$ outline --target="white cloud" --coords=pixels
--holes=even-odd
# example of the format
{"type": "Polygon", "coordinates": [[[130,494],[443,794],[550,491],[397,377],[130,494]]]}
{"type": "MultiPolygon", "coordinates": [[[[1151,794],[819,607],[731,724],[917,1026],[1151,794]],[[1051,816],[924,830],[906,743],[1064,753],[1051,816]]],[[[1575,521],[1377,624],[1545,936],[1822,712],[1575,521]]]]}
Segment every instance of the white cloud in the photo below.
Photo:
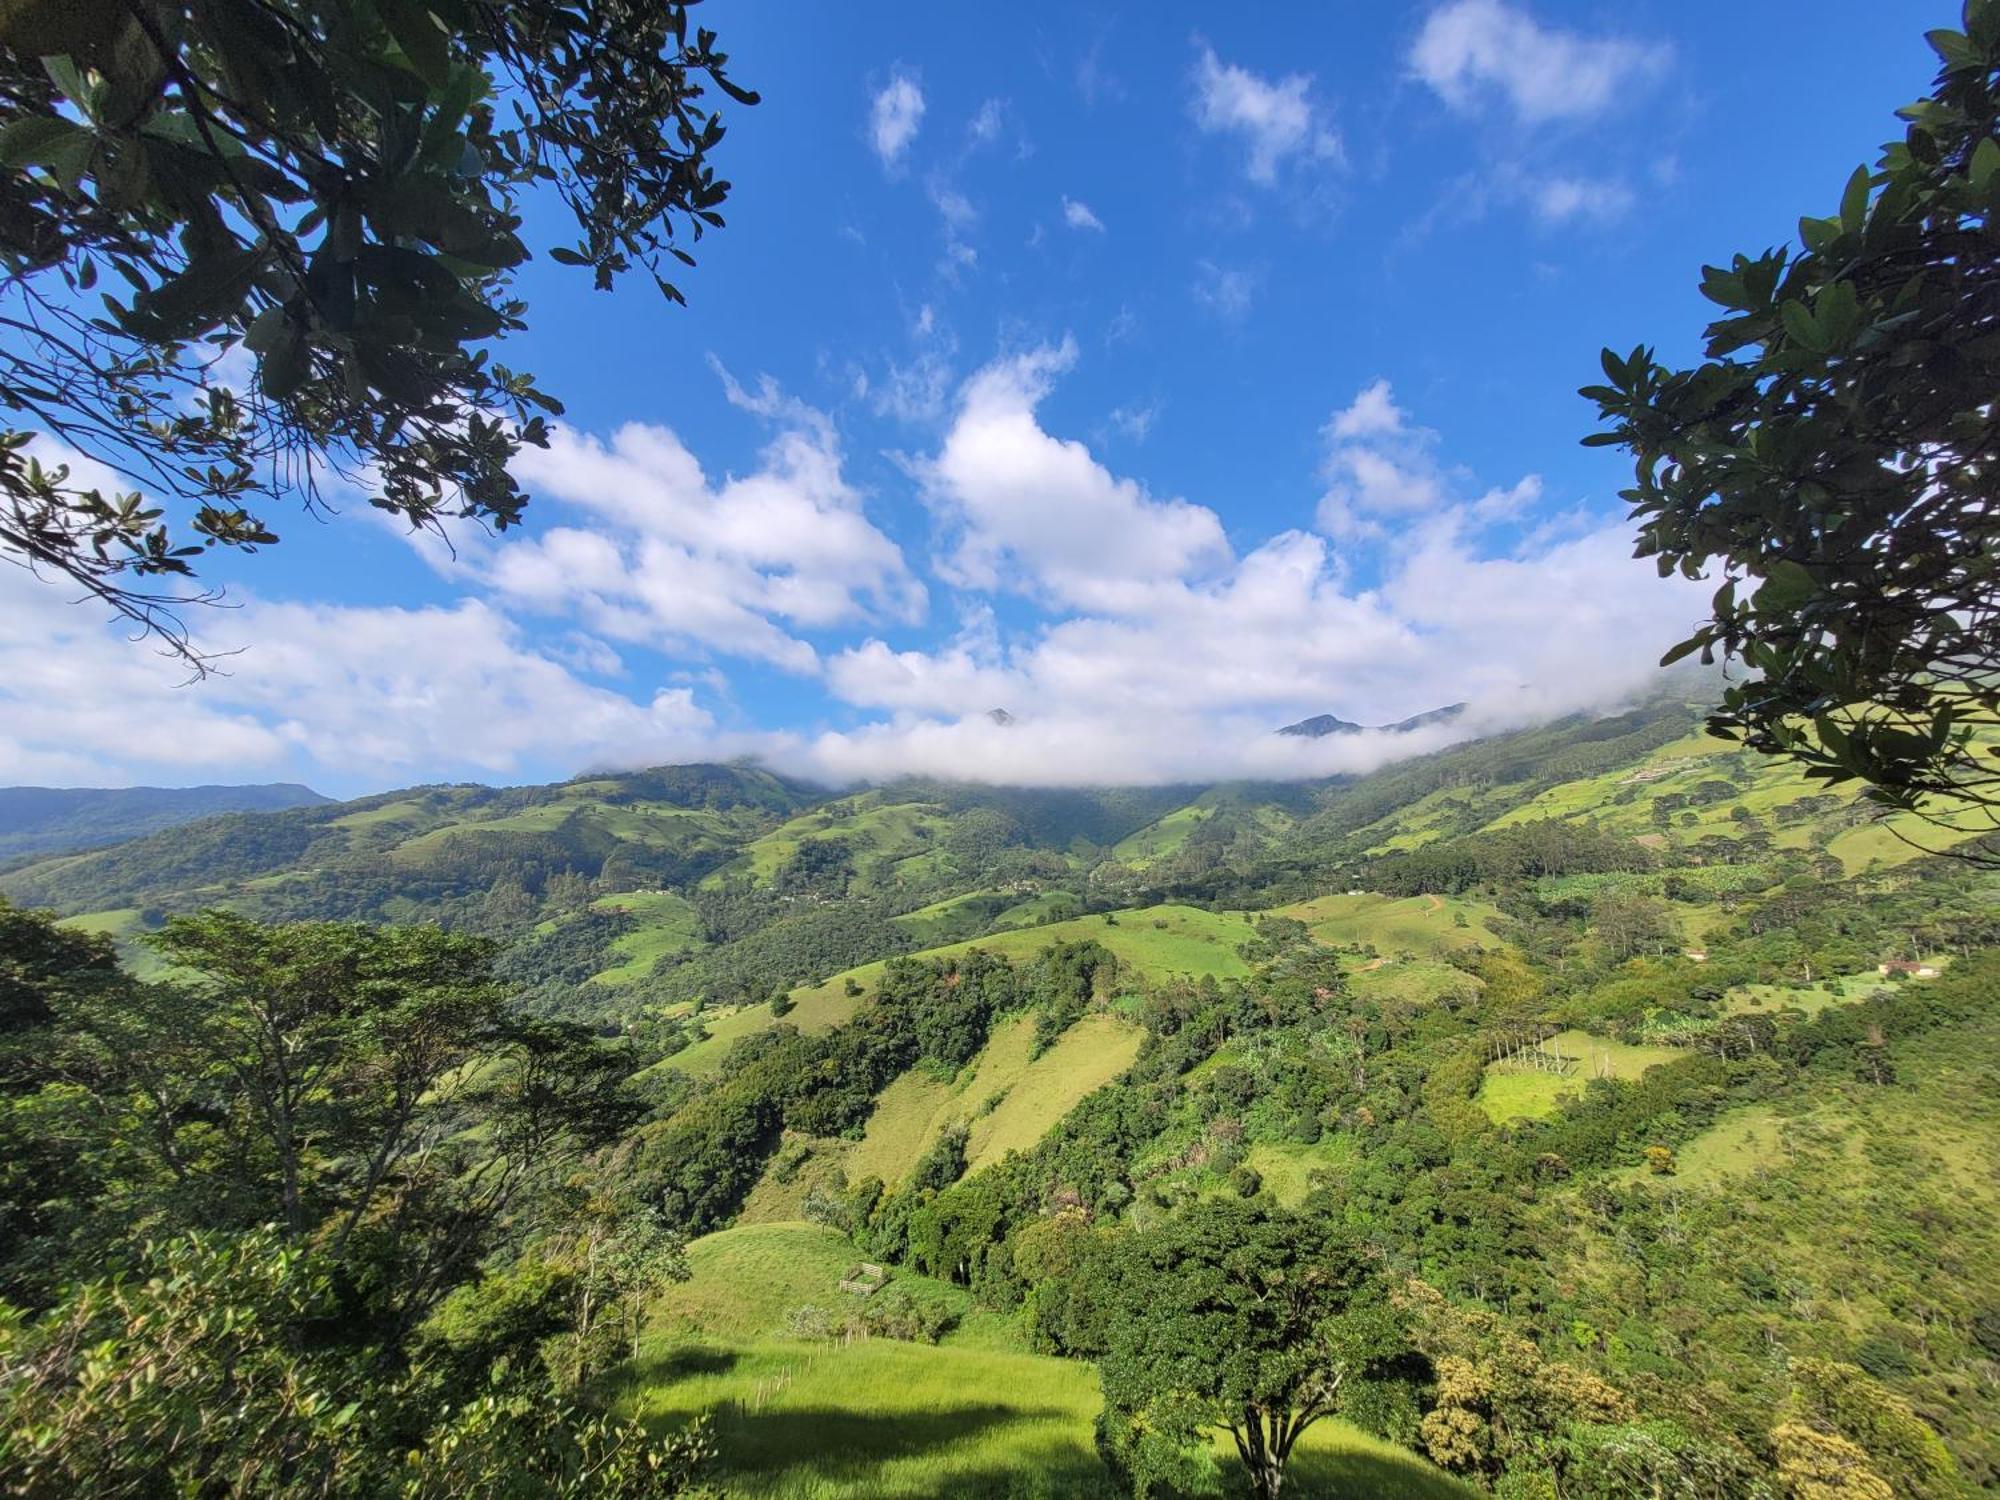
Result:
{"type": "Polygon", "coordinates": [[[1102,233],[1106,227],[1086,203],[1065,196],[1061,199],[1065,223],[1071,228],[1102,233]]]}
{"type": "Polygon", "coordinates": [[[1134,443],[1145,442],[1160,413],[1162,402],[1156,398],[1143,403],[1137,403],[1116,408],[1110,413],[1109,422],[1114,430],[1134,443]]]}
{"type": "Polygon", "coordinates": [[[1004,128],[1005,106],[1001,99],[989,98],[983,102],[968,124],[968,134],[974,142],[982,145],[991,144],[998,140],[1004,128]]]}
{"type": "MultiPolygon", "coordinates": [[[[1378,540],[1389,535],[1393,527],[1407,537],[1409,524],[1418,517],[1457,514],[1462,522],[1496,520],[1504,513],[1499,503],[1455,510],[1453,499],[1457,479],[1440,465],[1435,455],[1439,437],[1433,430],[1413,425],[1395,399],[1389,381],[1380,378],[1363,389],[1348,407],[1334,414],[1321,431],[1327,446],[1322,472],[1328,486],[1319,503],[1316,523],[1323,534],[1343,542],[1378,540]]],[[[1531,476],[1521,484],[1539,486],[1539,480],[1531,476]]],[[[1508,494],[1527,493],[1518,486],[1508,494]]]]}
{"type": "Polygon", "coordinates": [[[1225,267],[1204,259],[1197,262],[1193,294],[1199,304],[1225,322],[1238,322],[1248,315],[1254,300],[1258,279],[1256,272],[1246,269],[1225,267]]]}
{"type": "Polygon", "coordinates": [[[1570,176],[1553,176],[1532,185],[1530,197],[1537,216],[1546,223],[1560,225],[1575,221],[1608,222],[1623,217],[1633,206],[1634,196],[1630,188],[1618,181],[1570,176]]]}
{"type": "Polygon", "coordinates": [[[956,417],[939,453],[921,468],[928,499],[958,531],[957,545],[944,566],[948,581],[976,589],[1017,588],[1062,605],[1117,611],[1138,608],[1157,587],[1228,560],[1229,549],[1214,511],[1178,499],[1156,501],[1136,481],[1114,477],[1079,442],[1056,439],[1040,427],[1035,412],[1053,377],[1074,364],[1077,347],[1067,338],[1061,346],[1045,347],[988,365],[965,383],[956,417]]]}
{"type": "Polygon", "coordinates": [[[1281,165],[1294,158],[1338,162],[1343,155],[1339,136],[1325,123],[1322,109],[1311,96],[1312,78],[1294,73],[1272,82],[1234,64],[1223,64],[1210,46],[1202,45],[1194,70],[1192,112],[1196,125],[1205,132],[1230,134],[1241,138],[1249,150],[1245,167],[1252,181],[1267,185],[1275,182],[1281,165]]]}
{"type": "Polygon", "coordinates": [[[817,669],[817,651],[793,629],[815,630],[881,617],[911,621],[921,618],[927,597],[895,543],[867,518],[861,496],[845,481],[839,440],[826,416],[789,398],[767,380],[748,392],[724,375],[732,401],[780,425],[753,472],[712,482],[674,431],[650,424],[626,424],[607,440],[557,427],[549,450],[525,449],[516,469],[536,497],[561,502],[584,524],[555,526],[536,537],[492,545],[476,565],[477,574],[507,599],[540,612],[578,615],[591,629],[609,638],[684,652],[710,649],[808,673],[817,669]]]}
{"type": "Polygon", "coordinates": [[[941,180],[934,180],[929,187],[930,197],[948,231],[955,234],[972,226],[978,220],[978,212],[965,194],[941,180]]]}
{"type": "Polygon", "coordinates": [[[1456,110],[1475,111],[1487,98],[1498,97],[1525,123],[1589,118],[1610,108],[1632,85],[1663,70],[1671,55],[1666,44],[1613,37],[1594,38],[1541,24],[1524,10],[1498,0],[1449,0],[1429,15],[1409,55],[1411,71],[1456,110]]]}
{"type": "Polygon", "coordinates": [[[752,474],[713,481],[671,431],[634,424],[604,440],[564,430],[528,480],[563,519],[529,541],[481,544],[451,577],[493,595],[405,609],[247,599],[239,611],[195,612],[204,648],[250,647],[210,681],[182,688],[175,668],[20,571],[0,572],[0,779],[87,782],[299,776],[343,790],[451,775],[550,776],[585,766],[757,755],[782,769],[833,781],[911,773],[1045,785],[1314,776],[1361,770],[1462,737],[1615,702],[1649,682],[1656,655],[1702,613],[1704,588],[1632,559],[1629,523],[1580,512],[1548,518],[1537,477],[1482,489],[1377,380],[1325,423],[1329,487],[1344,486],[1351,535],[1285,532],[1238,556],[1212,510],[1150,493],[1043,424],[1049,386],[1077,357],[1068,341],[993,362],[965,383],[938,453],[910,465],[953,540],[945,573],[971,590],[1018,589],[1052,608],[1042,623],[1004,635],[993,607],[973,602],[954,638],[913,649],[874,635],[821,653],[800,634],[823,622],[916,619],[923,593],[842,476],[832,424],[767,381],[727,392],[780,428],[752,474]],[[823,674],[832,697],[865,716],[858,728],[723,732],[689,684],[728,700],[728,681],[689,663],[618,692],[590,680],[626,677],[613,641],[730,651],[823,674]],[[1408,736],[1279,737],[1274,726],[1316,711],[1382,723],[1461,699],[1473,705],[1463,720],[1408,736]],[[567,616],[539,646],[508,607],[567,616]]]}
{"type": "Polygon", "coordinates": [[[926,107],[924,94],[916,77],[899,68],[892,75],[889,82],[873,96],[869,116],[869,137],[872,146],[885,169],[896,171],[919,131],[926,107]]]}
{"type": "Polygon", "coordinates": [[[1404,431],[1405,414],[1395,402],[1389,380],[1379,378],[1360,392],[1352,404],[1332,418],[1325,432],[1331,439],[1340,440],[1374,437],[1404,431]]]}
{"type": "Polygon", "coordinates": [[[184,668],[107,626],[103,611],[19,570],[0,568],[0,779],[92,784],[294,775],[335,785],[387,784],[452,775],[561,774],[590,758],[643,759],[695,754],[710,738],[713,723],[685,688],[661,690],[644,703],[584,682],[562,663],[528,646],[517,627],[492,606],[472,599],[435,607],[383,608],[245,600],[238,609],[193,608],[187,618],[198,647],[215,653],[233,651],[205,681],[189,682],[184,668]]]}

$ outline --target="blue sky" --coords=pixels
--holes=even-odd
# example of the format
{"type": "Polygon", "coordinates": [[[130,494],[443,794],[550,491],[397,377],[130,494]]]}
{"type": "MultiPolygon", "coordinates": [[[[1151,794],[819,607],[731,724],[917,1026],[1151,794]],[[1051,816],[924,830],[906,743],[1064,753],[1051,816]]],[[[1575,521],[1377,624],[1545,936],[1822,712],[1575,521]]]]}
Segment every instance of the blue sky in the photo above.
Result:
{"type": "Polygon", "coordinates": [[[531,520],[502,539],[458,532],[451,552],[351,511],[326,523],[275,513],[284,546],[214,567],[236,607],[194,617],[205,645],[244,648],[223,674],[196,685],[50,586],[0,578],[0,780],[78,784],[298,778],[339,794],[428,780],[536,781],[591,767],[746,754],[832,780],[916,772],[1047,783],[1325,774],[1430,743],[1278,741],[1271,727],[1315,711],[1373,723],[1468,699],[1473,729],[1618,701],[1699,614],[1703,595],[1629,560],[1618,454],[1579,448],[1599,346],[1649,342],[1691,358],[1707,311],[1694,289],[1700,263],[1787,240],[1800,213],[1825,213],[1932,73],[1921,31],[1955,19],[1948,3],[1557,3],[1553,0],[1213,7],[750,6],[715,0],[703,12],[764,104],[732,111],[718,163],[737,188],[676,309],[635,283],[607,296],[543,259],[523,277],[534,329],[505,348],[569,406],[557,447],[523,463],[531,520]]]}

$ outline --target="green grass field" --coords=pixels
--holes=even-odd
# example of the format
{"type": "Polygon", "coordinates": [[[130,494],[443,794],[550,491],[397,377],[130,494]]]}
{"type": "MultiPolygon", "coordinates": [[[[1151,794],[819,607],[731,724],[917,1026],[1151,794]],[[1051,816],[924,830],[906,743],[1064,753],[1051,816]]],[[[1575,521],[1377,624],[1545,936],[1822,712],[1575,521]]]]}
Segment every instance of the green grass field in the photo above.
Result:
{"type": "MultiPolygon", "coordinates": [[[[1094,939],[1150,978],[1212,974],[1220,978],[1247,976],[1249,966],[1236,949],[1255,934],[1251,923],[1242,916],[1171,904],[1112,913],[1110,923],[1101,915],[1003,932],[915,953],[920,960],[957,955],[979,948],[1016,961],[1030,958],[1057,940],[1076,941],[1094,939]]],[[[819,985],[802,987],[791,992],[797,1008],[784,1019],[807,1032],[827,1030],[851,1017],[875,987],[887,963],[878,960],[835,975],[819,985]],[[844,993],[850,977],[862,988],[859,996],[844,993]]],[[[713,1070],[734,1041],[774,1022],[768,1006],[759,1004],[707,1021],[710,1037],[677,1053],[662,1065],[697,1073],[713,1070]]]]}
{"type": "Polygon", "coordinates": [[[744,876],[767,885],[807,839],[839,839],[850,847],[861,886],[869,889],[891,883],[896,863],[928,855],[938,838],[950,828],[949,819],[934,804],[884,801],[884,794],[870,792],[801,814],[746,845],[737,859],[705,878],[704,884],[713,885],[744,876]]]}
{"type": "Polygon", "coordinates": [[[936,1137],[951,1123],[968,1124],[968,1171],[993,1164],[1012,1150],[1027,1150],[1082,1098],[1129,1068],[1143,1038],[1142,1030],[1110,1014],[1097,1014],[1080,1019],[1039,1058],[1030,1058],[1034,1027],[1033,1017],[1013,1017],[998,1024],[982,1052],[953,1080],[943,1082],[920,1068],[906,1073],[884,1088],[860,1138],[845,1155],[844,1169],[851,1182],[875,1176],[892,1187],[904,1179],[936,1137]]]}
{"type": "Polygon", "coordinates": [[[150,982],[166,978],[172,969],[150,946],[141,940],[146,931],[139,908],[120,908],[111,910],[79,914],[62,920],[60,925],[111,937],[116,947],[120,961],[137,979],[150,982]]]}
{"type": "MultiPolygon", "coordinates": [[[[1067,1030],[1041,1057],[1030,1060],[1006,1089],[998,1107],[973,1119],[967,1150],[970,1171],[998,1162],[1010,1151],[1031,1149],[1050,1128],[1086,1096],[1123,1073],[1132,1063],[1144,1038],[1142,1029],[1114,1016],[1101,1014],[1084,1017],[1067,1030]]],[[[980,1093],[978,1082],[969,1094],[976,1110],[993,1092],[980,1093]]]]}
{"type": "Polygon", "coordinates": [[[1583,1061],[1572,1077],[1530,1071],[1518,1072],[1505,1063],[1489,1064],[1476,1100],[1496,1124],[1522,1118],[1541,1118],[1555,1111],[1565,1097],[1578,1094],[1589,1079],[1599,1075],[1600,1064],[1608,1064],[1609,1076],[1621,1080],[1636,1079],[1648,1068],[1686,1056],[1684,1048],[1660,1046],[1634,1046],[1573,1029],[1548,1038],[1548,1046],[1583,1061]]]}
{"type": "Polygon", "coordinates": [[[1325,1174],[1337,1180],[1348,1170],[1356,1155],[1351,1137],[1336,1135],[1312,1144],[1290,1142],[1252,1145],[1245,1155],[1245,1162],[1260,1174],[1265,1188],[1284,1206],[1296,1206],[1313,1189],[1315,1174],[1325,1174]]]}
{"type": "MultiPolygon", "coordinates": [[[[1026,1353],[1010,1319],[974,1312],[938,1346],[869,1339],[846,1343],[787,1341],[781,1335],[793,1307],[842,1304],[837,1281],[858,1257],[842,1236],[814,1225],[774,1224],[732,1228],[693,1243],[688,1252],[693,1279],[664,1293],[621,1392],[628,1409],[663,1427],[710,1415],[728,1491],[747,1500],[1112,1500],[1117,1494],[1095,1454],[1091,1427],[1101,1402],[1094,1370],[1086,1364],[1026,1353]]],[[[1286,1493],[1331,1500],[1455,1500],[1473,1493],[1401,1450],[1332,1422],[1309,1431],[1294,1462],[1286,1493]]],[[[955,1308],[968,1306],[964,1292],[926,1278],[896,1275],[890,1285],[955,1308]]]]}
{"type": "Polygon", "coordinates": [[[613,984],[633,982],[645,977],[662,956],[700,946],[700,922],[692,905],[678,894],[666,891],[645,891],[614,894],[597,898],[592,904],[597,909],[629,913],[639,925],[612,941],[611,951],[621,961],[592,976],[595,982],[613,984]]]}
{"type": "MultiPolygon", "coordinates": [[[[711,1016],[705,1012],[702,1019],[709,1036],[673,1055],[660,1064],[694,1074],[713,1072],[737,1040],[776,1023],[767,1002],[711,1016]]],[[[792,992],[796,1007],[782,1019],[809,1034],[830,1030],[851,1018],[864,998],[845,996],[838,981],[792,992]]]]}
{"type": "Polygon", "coordinates": [[[1437,960],[1419,959],[1378,959],[1344,965],[1348,983],[1357,996],[1368,999],[1420,1003],[1451,994],[1473,996],[1483,989],[1483,982],[1476,976],[1437,960]]]}
{"type": "Polygon", "coordinates": [[[1488,904],[1472,900],[1434,896],[1393,898],[1373,892],[1358,895],[1330,894],[1276,909],[1274,913],[1304,922],[1318,941],[1331,946],[1373,945],[1380,953],[1409,952],[1433,956],[1473,946],[1497,946],[1500,941],[1487,924],[1500,914],[1488,904]],[[1457,925],[1462,916],[1466,925],[1457,925]]]}

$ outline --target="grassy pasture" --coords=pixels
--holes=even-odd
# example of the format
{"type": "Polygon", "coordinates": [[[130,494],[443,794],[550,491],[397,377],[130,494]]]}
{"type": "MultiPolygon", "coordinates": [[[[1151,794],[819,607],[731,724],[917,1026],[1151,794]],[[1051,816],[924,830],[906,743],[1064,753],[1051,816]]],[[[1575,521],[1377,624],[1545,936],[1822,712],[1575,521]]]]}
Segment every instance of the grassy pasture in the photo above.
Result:
{"type": "Polygon", "coordinates": [[[595,909],[628,912],[640,925],[614,939],[610,950],[620,961],[591,977],[598,982],[612,984],[633,982],[646,976],[661,956],[701,945],[699,920],[693,906],[675,892],[645,891],[614,894],[597,898],[592,904],[595,909]]]}
{"type": "Polygon", "coordinates": [[[1013,1017],[996,1025],[986,1047],[955,1080],[941,1081],[920,1068],[906,1073],[884,1088],[859,1140],[847,1154],[845,1168],[851,1182],[874,1176],[892,1187],[903,1180],[946,1125],[961,1122],[970,1126],[967,1147],[968,1171],[997,1162],[1010,1150],[1027,1150],[1082,1098],[1129,1068],[1144,1036],[1140,1029],[1114,1016],[1099,1013],[1079,1020],[1040,1058],[1030,1058],[1034,1027],[1033,1017],[1013,1017]]]}
{"type": "Polygon", "coordinates": [[[1473,946],[1497,946],[1500,941],[1487,924],[1500,913],[1483,901],[1437,896],[1394,898],[1374,892],[1357,895],[1331,894],[1277,909],[1272,913],[1304,922],[1317,940],[1330,946],[1371,945],[1383,953],[1408,952],[1435,955],[1473,946]],[[1460,928],[1455,920],[1462,915],[1468,924],[1460,928]]]}
{"type": "Polygon", "coordinates": [[[1579,1094],[1590,1078],[1599,1076],[1600,1061],[1609,1063],[1609,1077],[1627,1081],[1638,1078],[1648,1068],[1685,1057],[1685,1049],[1663,1046],[1634,1046],[1574,1029],[1549,1037],[1548,1046],[1560,1049],[1564,1056],[1581,1058],[1581,1065],[1573,1076],[1513,1071],[1504,1063],[1489,1064],[1476,1100],[1496,1124],[1522,1118],[1541,1118],[1556,1111],[1565,1096],[1579,1094]]]}
{"type": "Polygon", "coordinates": [[[1283,1206],[1292,1207],[1303,1201],[1312,1189],[1314,1174],[1325,1173],[1337,1179],[1347,1171],[1355,1155],[1352,1137],[1336,1134],[1312,1144],[1294,1142],[1262,1143],[1251,1146],[1245,1155],[1245,1162],[1260,1174],[1264,1186],[1283,1206]]]}
{"type": "Polygon", "coordinates": [[[1420,1003],[1453,993],[1464,995],[1483,990],[1483,982],[1476,976],[1434,959],[1389,960],[1344,964],[1350,987],[1357,996],[1370,999],[1420,1003]]]}
{"type": "MultiPolygon", "coordinates": [[[[1028,1062],[991,1112],[974,1119],[967,1147],[969,1170],[997,1163],[1010,1151],[1031,1149],[1052,1126],[1089,1094],[1124,1072],[1135,1059],[1144,1035],[1141,1029],[1116,1017],[1102,1014],[1084,1017],[1067,1030],[1043,1055],[1028,1062]]],[[[968,1094],[976,1110],[992,1094],[968,1094]]]]}
{"type": "MultiPolygon", "coordinates": [[[[1091,1426],[1101,1403],[1095,1372],[1086,1364],[1025,1353],[1011,1320],[975,1311],[937,1347],[875,1338],[846,1344],[791,1342],[781,1337],[790,1309],[807,1303],[840,1308],[839,1278],[858,1257],[844,1237],[815,1225],[772,1224],[728,1229],[690,1245],[691,1280],[662,1295],[639,1359],[628,1370],[622,1393],[628,1409],[664,1427],[710,1414],[729,1491],[750,1500],[1111,1500],[1118,1494],[1095,1455],[1091,1426]]],[[[1286,1492],[1327,1500],[1454,1500],[1472,1493],[1403,1451],[1335,1423],[1322,1423],[1304,1438],[1286,1492]]],[[[890,1283],[917,1297],[966,1310],[966,1293],[926,1278],[897,1274],[890,1283]]]]}
{"type": "MultiPolygon", "coordinates": [[[[696,1075],[713,1071],[737,1040],[776,1023],[768,1003],[758,1003],[713,1016],[702,1014],[709,1036],[673,1055],[661,1064],[696,1075]]],[[[852,1017],[864,997],[846,997],[837,981],[792,992],[796,1007],[782,1019],[807,1033],[829,1031],[852,1017]]]]}
{"type": "Polygon", "coordinates": [[[116,946],[120,962],[137,978],[144,981],[154,981],[166,977],[171,967],[151,947],[140,940],[148,929],[143,925],[140,908],[121,908],[75,915],[61,920],[60,926],[110,937],[116,946]]]}
{"type": "Polygon", "coordinates": [[[896,862],[928,853],[950,824],[935,805],[923,803],[886,803],[876,800],[879,794],[865,794],[840,806],[854,808],[843,815],[822,807],[803,813],[745,845],[739,857],[706,878],[704,885],[746,876],[759,884],[768,884],[807,839],[839,839],[849,844],[863,885],[881,885],[896,862]]]}

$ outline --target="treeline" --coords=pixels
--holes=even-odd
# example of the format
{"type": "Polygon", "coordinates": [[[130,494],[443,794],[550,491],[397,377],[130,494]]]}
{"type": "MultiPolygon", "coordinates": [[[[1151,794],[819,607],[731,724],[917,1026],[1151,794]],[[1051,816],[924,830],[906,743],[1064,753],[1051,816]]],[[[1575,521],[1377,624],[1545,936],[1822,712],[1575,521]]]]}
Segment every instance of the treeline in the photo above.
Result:
{"type": "Polygon", "coordinates": [[[1654,866],[1649,851],[1628,837],[1605,832],[1590,824],[1541,819],[1431,844],[1378,858],[1365,865],[1362,883],[1399,897],[1427,893],[1453,894],[1477,887],[1555,876],[1645,871],[1654,866]]]}
{"type": "Polygon", "coordinates": [[[605,1168],[609,1149],[643,1117],[647,1102],[628,1085],[634,1055],[579,1028],[518,1017],[493,975],[490,943],[435,928],[319,923],[270,928],[222,911],[172,919],[153,940],[174,979],[141,985],[119,968],[107,943],[0,902],[0,1490],[10,1495],[247,1496],[422,1500],[497,1493],[654,1500],[688,1490],[707,1452],[701,1436],[659,1438],[591,1403],[594,1377],[626,1355],[647,1297],[686,1272],[680,1235],[605,1168]]]}

